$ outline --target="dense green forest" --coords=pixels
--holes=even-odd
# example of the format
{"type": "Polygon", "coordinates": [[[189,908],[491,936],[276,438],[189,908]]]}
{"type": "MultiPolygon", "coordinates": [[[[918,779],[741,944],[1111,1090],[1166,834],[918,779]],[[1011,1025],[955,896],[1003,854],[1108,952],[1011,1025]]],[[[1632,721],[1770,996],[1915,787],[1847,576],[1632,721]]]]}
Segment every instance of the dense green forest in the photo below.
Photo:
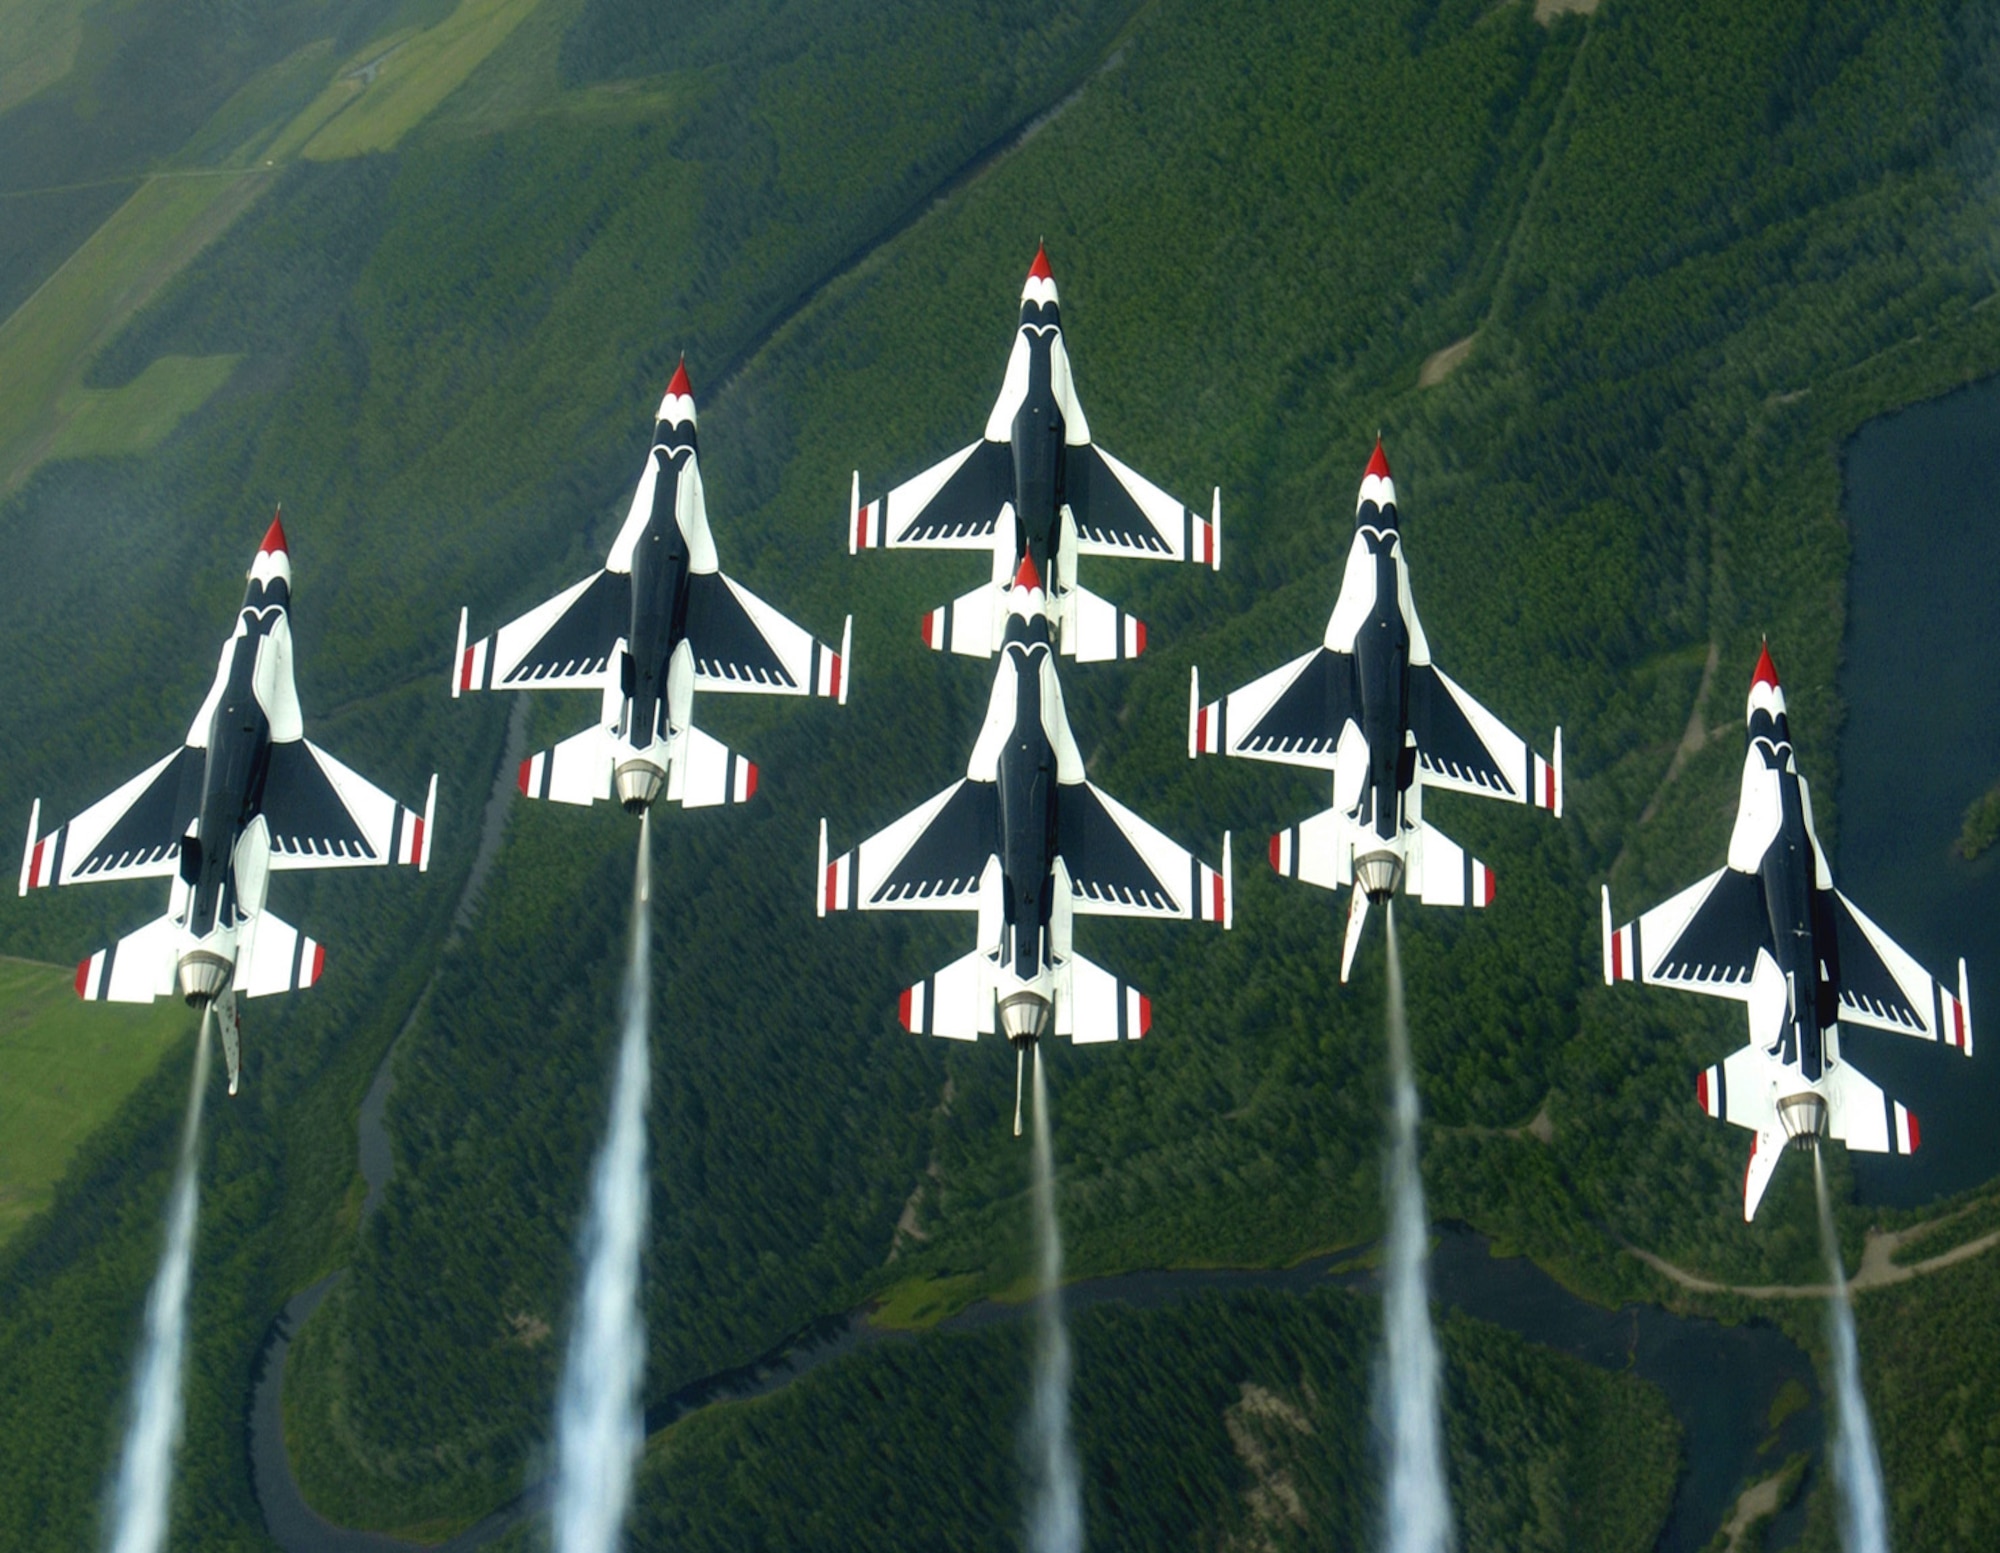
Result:
{"type": "MultiPolygon", "coordinates": [[[[403,795],[442,772],[437,862],[427,879],[292,876],[278,909],[329,944],[327,979],[309,995],[249,1009],[246,1090],[208,1142],[177,1538],[199,1547],[266,1547],[241,1440],[255,1347],[285,1296],[338,1265],[352,1269],[293,1350],[287,1432],[308,1498],[345,1525],[443,1528],[509,1499],[541,1458],[604,1082],[634,826],[621,815],[518,807],[469,933],[442,951],[508,709],[442,694],[456,604],[489,627],[597,564],[636,470],[654,394],[683,350],[701,403],[705,479],[724,567],[825,637],[856,614],[852,704],[701,704],[703,724],[763,767],[755,804],[659,825],[648,1395],[747,1360],[820,1315],[892,1293],[962,1303],[1026,1271],[1025,1175],[1005,1050],[926,1048],[896,1027],[895,990],[962,949],[943,923],[813,919],[814,822],[845,845],[959,773],[990,678],[922,648],[915,620],[979,574],[969,559],[844,555],[848,470],[879,491],[974,435],[997,388],[1026,259],[1048,240],[1081,394],[1102,444],[1186,497],[1224,487],[1227,570],[1104,564],[1091,583],[1152,624],[1139,664],[1067,671],[1064,692],[1094,780],[1204,853],[1238,831],[1236,932],[1090,922],[1086,951],[1151,992],[1156,1022],[1142,1047],[1052,1054],[1070,1269],[1279,1262],[1373,1237],[1378,1225],[1380,951],[1339,989],[1335,903],[1261,868],[1263,835],[1325,802],[1296,774],[1184,758],[1187,667],[1226,689],[1316,640],[1335,591],[1355,482],[1379,426],[1398,476],[1417,601],[1438,661],[1537,745],[1565,726],[1567,820],[1441,798],[1430,817],[1499,872],[1493,911],[1403,916],[1433,1213],[1469,1220],[1598,1298],[1682,1299],[1627,1244],[1727,1281],[1810,1281],[1817,1261],[1805,1173],[1781,1173],[1754,1230],[1739,1222],[1743,1138],[1696,1112],[1688,1077],[1742,1039],[1736,1012],[1597,984],[1596,883],[1648,905],[1720,856],[1741,756],[1729,735],[1760,631],[1771,634],[1830,843],[1845,567],[1837,447],[1867,417],[1999,368],[1991,24],[1963,4],[1619,0],[1542,26],[1525,5],[1401,3],[688,4],[547,0],[394,151],[281,167],[260,199],[88,365],[90,384],[126,384],[161,356],[242,356],[226,387],[150,457],[49,462],[0,506],[0,547],[21,579],[3,619],[1,813],[70,812],[182,736],[269,505],[284,500],[295,559],[301,691],[314,738],[403,795]],[[353,1138],[357,1101],[423,988],[388,1109],[399,1173],[362,1232],[353,1138]],[[1709,741],[1664,782],[1714,645],[1709,741]],[[1470,339],[1455,371],[1419,387],[1427,358],[1470,339]]],[[[905,1495],[938,1545],[1012,1545],[1017,1337],[983,1332],[882,1346],[771,1400],[688,1420],[653,1443],[637,1516],[644,1545],[754,1545],[780,1512],[859,1518],[905,1495]],[[945,1426],[955,1470],[913,1482],[904,1460],[945,1426]]],[[[1222,1540],[1250,1513],[1226,1415],[1254,1383],[1315,1421],[1285,1447],[1319,1546],[1366,1525],[1367,1311],[1333,1300],[1081,1320],[1078,1417],[1096,1525],[1147,1546],[1183,1504],[1222,1540]]],[[[89,1540],[147,1277],[188,1058],[182,1054],[84,1144],[49,1211],[0,1253],[0,1543],[65,1549],[89,1540]]],[[[86,92],[115,97],[155,29],[197,31],[174,0],[86,15],[76,79],[0,116],[0,161],[23,189],[125,175],[185,153],[244,81],[291,82],[239,111],[276,123],[371,37],[443,16],[440,5],[344,9],[321,73],[264,74],[336,26],[305,0],[204,32],[206,94],[148,115],[149,79],[118,100],[144,127],[68,132],[86,92]]],[[[1564,1546],[1578,1475],[1614,1439],[1670,1479],[1658,1399],[1453,1320],[1450,1424],[1466,1546],[1564,1546]]],[[[1969,1383],[2000,1370],[2000,1331],[1974,1315],[1983,1261],[1860,1302],[1901,1547],[1950,1547],[1991,1512],[1966,1488],[1918,1497],[1984,1426],[1974,1390],[1948,1416],[1914,1403],[1938,1355],[1894,1335],[1964,1317],[1952,1350],[1969,1383]]],[[[158,908],[143,889],[0,902],[0,950],[69,961],[158,908]]],[[[28,291],[107,210],[60,194],[0,243],[0,309],[28,291]]],[[[1621,1502],[1621,1546],[1645,1547],[1665,1490],[1621,1502]]],[[[543,698],[535,744],[573,732],[588,700],[543,698]]]]}

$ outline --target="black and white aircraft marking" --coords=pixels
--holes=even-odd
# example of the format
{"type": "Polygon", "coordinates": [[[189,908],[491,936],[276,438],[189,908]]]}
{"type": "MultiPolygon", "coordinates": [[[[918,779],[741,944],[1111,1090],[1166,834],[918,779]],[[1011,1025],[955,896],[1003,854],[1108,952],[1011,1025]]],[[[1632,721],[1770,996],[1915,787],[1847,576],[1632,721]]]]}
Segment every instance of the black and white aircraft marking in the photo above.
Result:
{"type": "Polygon", "coordinates": [[[695,691],[831,697],[844,706],[848,692],[851,615],[836,653],[719,570],[698,461],[695,404],[683,361],[662,398],[648,456],[627,516],[603,568],[479,641],[467,644],[468,612],[461,610],[451,694],[488,690],[582,689],[601,694],[600,721],[521,764],[518,786],[527,797],[587,805],[615,794],[627,812],[640,813],[661,796],[690,808],[745,801],[757,790],[757,767],[692,725],[695,691]]]}
{"type": "MultiPolygon", "coordinates": [[[[1089,782],[1064,711],[1041,582],[1032,556],[1024,556],[1016,570],[994,689],[965,777],[852,850],[828,861],[826,821],[820,827],[817,910],[953,910],[977,913],[976,948],[900,994],[901,1023],[913,1032],[969,1041],[998,1030],[1022,1052],[1049,1033],[1083,1044],[1140,1038],[1150,1026],[1151,1004],[1144,994],[1074,951],[1071,929],[1078,914],[1233,922],[1233,898],[1227,834],[1221,871],[1208,866],[1089,782]]],[[[1015,1132],[1020,1131],[1018,1081],[1015,1132]]]]}
{"type": "Polygon", "coordinates": [[[1343,950],[1341,980],[1349,975],[1369,902],[1388,899],[1400,889],[1428,904],[1485,907],[1495,896],[1493,872],[1422,819],[1422,796],[1431,787],[1562,812],[1562,731],[1555,732],[1553,763],[1546,761],[1435,665],[1413,602],[1390,470],[1379,437],[1360,488],[1354,533],[1341,589],[1321,646],[1212,704],[1201,704],[1198,669],[1191,674],[1189,756],[1218,753],[1327,771],[1332,776],[1333,806],[1272,838],[1269,859],[1278,873],[1329,888],[1353,887],[1343,950]]]}
{"type": "Polygon", "coordinates": [[[1085,662],[1135,658],[1146,646],[1146,625],[1076,583],[1077,557],[1094,554],[1221,565],[1221,518],[1219,486],[1206,519],[1095,445],[1076,394],[1062,330],[1058,297],[1044,248],[1038,250],[1022,292],[1020,319],[1002,388],[981,438],[864,506],[857,471],[853,477],[848,528],[849,553],[876,547],[991,550],[992,581],[925,615],[923,637],[932,648],[988,658],[1003,644],[1012,580],[1024,558],[1048,581],[1044,604],[1059,651],[1085,662]]]}
{"type": "Polygon", "coordinates": [[[1737,814],[1725,866],[1615,931],[1608,884],[1602,894],[1604,981],[1635,980],[1738,1001],[1747,1005],[1748,1044],[1697,1077],[1697,1099],[1707,1113],[1755,1132],[1744,1188],[1744,1221],[1751,1222],[1789,1139],[1804,1149],[1829,1136],[1863,1152],[1912,1154],[1921,1140],[1917,1118],[1840,1057],[1840,1027],[1843,1021],[1946,1043],[1970,1057],[1973,1039],[1964,960],[1959,960],[1957,994],[1935,979],[1837,889],[1815,831],[1809,785],[1798,770],[1779,680],[1766,645],[1760,654],[1747,700],[1747,744],[1737,814]]]}
{"type": "Polygon", "coordinates": [[[427,869],[434,834],[435,774],[421,814],[398,803],[305,738],[294,677],[289,612],[291,565],[281,517],[274,517],[253,563],[233,634],[224,644],[215,679],[181,747],[47,835],[40,834],[40,799],[32,809],[18,890],[117,879],[172,877],[168,912],[78,964],[77,993],[90,999],[145,1003],[176,990],[193,1006],[213,1006],[223,1039],[230,1094],[238,1093],[241,1043],[234,995],[259,996],[313,985],[324,968],[324,947],[265,909],[270,874],[289,870],[405,864],[427,869]]]}

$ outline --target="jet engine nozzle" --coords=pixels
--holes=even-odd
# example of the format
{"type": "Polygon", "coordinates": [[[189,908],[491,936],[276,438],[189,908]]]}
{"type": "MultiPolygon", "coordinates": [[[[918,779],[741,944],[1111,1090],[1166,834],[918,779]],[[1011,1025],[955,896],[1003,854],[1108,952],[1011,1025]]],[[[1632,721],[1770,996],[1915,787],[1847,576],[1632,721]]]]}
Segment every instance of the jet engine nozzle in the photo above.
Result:
{"type": "Polygon", "coordinates": [[[1777,1103],[1778,1117],[1792,1147],[1800,1151],[1811,1151],[1827,1133],[1828,1109],[1824,1098],[1814,1092],[1806,1092],[1779,1099],[1777,1103]]]}
{"type": "Polygon", "coordinates": [[[176,980],[179,991],[189,1006],[199,1008],[206,1006],[228,989],[233,980],[234,966],[231,961],[210,951],[196,950],[182,957],[177,964],[176,980]]]}
{"type": "Polygon", "coordinates": [[[1404,861],[1398,853],[1384,850],[1363,855],[1355,858],[1354,871],[1356,884],[1371,902],[1380,903],[1389,900],[1401,886],[1404,870],[1404,861]]]}
{"type": "Polygon", "coordinates": [[[1011,1044],[1021,1048],[1040,1039],[1049,1030],[1052,1014],[1052,1004],[1048,999],[1035,992],[1019,992],[1002,999],[998,1008],[1001,1030],[1011,1044]]]}
{"type": "Polygon", "coordinates": [[[660,794],[665,783],[665,772],[657,765],[649,761],[635,759],[618,766],[614,774],[616,795],[626,812],[636,815],[646,811],[660,794]]]}

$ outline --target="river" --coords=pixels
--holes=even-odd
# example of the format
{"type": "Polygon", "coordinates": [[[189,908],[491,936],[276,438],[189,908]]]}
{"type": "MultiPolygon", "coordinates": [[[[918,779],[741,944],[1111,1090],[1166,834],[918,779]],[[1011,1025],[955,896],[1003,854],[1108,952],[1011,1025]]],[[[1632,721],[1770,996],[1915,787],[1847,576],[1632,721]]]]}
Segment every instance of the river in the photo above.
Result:
{"type": "MultiPolygon", "coordinates": [[[[1842,1028],[1846,1056],[1921,1119],[1921,1148],[1909,1159],[1851,1155],[1861,1202],[1910,1207],[1978,1185],[2000,1169],[2000,924],[2000,848],[1968,864],[1952,851],[1967,805],[2000,779],[2000,377],[1878,419],[1863,427],[1846,447],[1844,507],[1853,549],[1841,690],[1848,709],[1841,749],[1836,881],[1856,903],[1935,974],[1955,980],[1958,957],[1967,959],[1975,1032],[1973,1061],[1893,1034],[1842,1028]]],[[[1814,756],[1801,753],[1809,778],[1814,756]]]]}

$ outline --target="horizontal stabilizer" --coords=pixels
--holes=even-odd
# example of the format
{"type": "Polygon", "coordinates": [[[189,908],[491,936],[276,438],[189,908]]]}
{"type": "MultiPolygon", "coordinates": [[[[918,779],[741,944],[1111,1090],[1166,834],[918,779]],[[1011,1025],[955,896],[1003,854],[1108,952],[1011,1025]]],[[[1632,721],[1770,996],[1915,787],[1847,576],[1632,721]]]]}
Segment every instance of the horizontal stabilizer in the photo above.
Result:
{"type": "Polygon", "coordinates": [[[999,614],[1001,594],[991,583],[984,584],[953,601],[930,611],[923,618],[921,633],[926,645],[935,651],[949,650],[958,654],[983,658],[991,656],[1000,641],[999,614]]]}
{"type": "Polygon", "coordinates": [[[325,954],[324,946],[267,911],[258,914],[250,931],[248,948],[239,951],[233,990],[254,997],[299,990],[316,984],[324,970],[325,954]]]}
{"type": "Polygon", "coordinates": [[[1338,809],[1328,809],[1271,837],[1269,852],[1271,866],[1283,877],[1296,879],[1330,889],[1343,888],[1353,883],[1351,826],[1338,809]]]}
{"type": "Polygon", "coordinates": [[[611,795],[613,736],[600,726],[593,725],[547,751],[535,753],[521,763],[517,781],[521,792],[528,798],[588,806],[611,795]]]}
{"type": "Polygon", "coordinates": [[[163,915],[120,939],[114,947],[100,950],[79,963],[75,980],[76,991],[84,1000],[145,1003],[173,992],[179,930],[172,917],[163,915]]]}
{"type": "Polygon", "coordinates": [[[1701,1070],[1696,1079],[1696,1101],[1708,1116],[1757,1132],[1777,1130],[1776,1093],[1784,1070],[1759,1047],[1748,1044],[1735,1050],[1724,1062],[1701,1070]]]}
{"type": "Polygon", "coordinates": [[[1828,1067],[1823,1084],[1829,1101],[1828,1132],[1851,1149],[1864,1152],[1908,1155],[1915,1152],[1921,1139],[1917,1118],[1901,1103],[1889,1099],[1877,1085],[1845,1061],[1828,1067]]]}
{"type": "Polygon", "coordinates": [[[757,766],[692,725],[683,731],[672,757],[666,797],[689,808],[746,802],[756,791],[758,779],[757,766]]]}
{"type": "Polygon", "coordinates": [[[1141,1039],[1150,1027],[1151,1001],[1146,995],[1101,967],[1079,955],[1072,955],[1058,984],[1054,1013],[1054,1033],[1082,1044],[1141,1039]]]}
{"type": "Polygon", "coordinates": [[[1426,822],[1420,825],[1415,845],[1409,851],[1403,889],[1429,905],[1483,908],[1491,904],[1496,891],[1496,879],[1491,869],[1426,822]]]}
{"type": "Polygon", "coordinates": [[[1145,651],[1147,636],[1146,623],[1078,585],[1065,595],[1060,651],[1083,663],[1135,659],[1145,651]]]}
{"type": "Polygon", "coordinates": [[[974,951],[941,969],[932,976],[904,990],[899,999],[899,1018],[904,1027],[914,1033],[968,1041],[996,1029],[992,960],[982,951],[974,951]]]}

